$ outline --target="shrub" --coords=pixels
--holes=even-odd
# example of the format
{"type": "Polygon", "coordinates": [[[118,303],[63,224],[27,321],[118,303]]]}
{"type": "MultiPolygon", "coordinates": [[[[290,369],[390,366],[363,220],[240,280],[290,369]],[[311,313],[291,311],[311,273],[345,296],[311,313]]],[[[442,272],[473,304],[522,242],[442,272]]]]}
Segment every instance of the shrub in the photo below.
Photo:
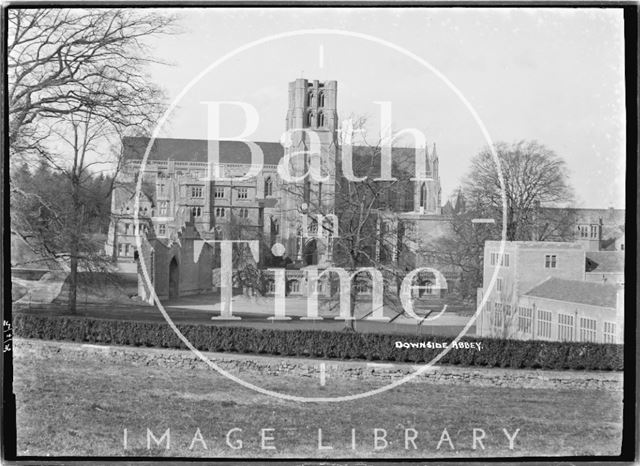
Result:
{"type": "MultiPolygon", "coordinates": [[[[350,359],[424,363],[431,361],[443,349],[433,348],[395,348],[395,341],[420,343],[427,339],[419,336],[304,330],[258,329],[247,327],[222,327],[192,324],[178,326],[179,330],[196,349],[203,351],[263,354],[334,359],[350,359]]],[[[483,338],[468,336],[458,342],[480,342],[482,350],[453,348],[440,360],[440,364],[518,368],[612,370],[623,370],[623,345],[571,342],[527,341],[483,338]]],[[[14,316],[14,332],[19,337],[119,345],[186,349],[185,345],[167,323],[108,320],[78,317],[33,315],[20,313],[14,316]]],[[[429,337],[430,341],[442,343],[452,342],[452,337],[429,337]]]]}

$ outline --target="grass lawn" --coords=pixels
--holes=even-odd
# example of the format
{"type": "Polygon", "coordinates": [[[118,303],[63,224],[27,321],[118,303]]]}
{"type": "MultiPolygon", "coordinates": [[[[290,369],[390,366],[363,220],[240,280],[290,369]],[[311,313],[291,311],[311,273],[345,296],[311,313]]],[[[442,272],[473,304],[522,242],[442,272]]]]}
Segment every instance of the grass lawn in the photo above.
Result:
{"type": "MultiPolygon", "coordinates": [[[[29,356],[16,354],[14,360],[14,391],[17,403],[18,455],[32,456],[51,455],[226,457],[384,457],[411,458],[430,457],[576,455],[613,455],[619,453],[622,431],[622,391],[492,388],[464,385],[435,385],[424,381],[406,384],[377,396],[341,403],[304,403],[285,401],[251,391],[207,369],[171,369],[126,363],[108,364],[29,356]],[[170,428],[170,450],[155,446],[147,450],[147,428],[158,438],[170,428]],[[387,448],[374,449],[374,429],[386,430],[387,448]],[[473,448],[473,428],[484,430],[484,439],[473,448]],[[323,430],[323,446],[332,446],[331,450],[318,450],[318,428],[323,430]],[[519,428],[512,451],[503,429],[511,436],[519,428]],[[230,442],[242,449],[232,449],[226,442],[226,433],[235,428],[243,430],[230,433],[230,442]],[[451,442],[444,440],[436,449],[446,427],[451,442]],[[127,450],[123,443],[123,429],[127,429],[127,450]],[[265,445],[276,449],[262,449],[261,428],[265,445]],[[352,428],[356,435],[355,449],[352,448],[352,428]],[[405,435],[412,436],[416,439],[405,444],[405,435]],[[202,440],[193,441],[199,428],[202,440]]],[[[244,371],[241,378],[266,388],[306,396],[325,396],[360,392],[382,385],[380,380],[328,378],[324,387],[312,377],[268,376],[244,371]]]]}

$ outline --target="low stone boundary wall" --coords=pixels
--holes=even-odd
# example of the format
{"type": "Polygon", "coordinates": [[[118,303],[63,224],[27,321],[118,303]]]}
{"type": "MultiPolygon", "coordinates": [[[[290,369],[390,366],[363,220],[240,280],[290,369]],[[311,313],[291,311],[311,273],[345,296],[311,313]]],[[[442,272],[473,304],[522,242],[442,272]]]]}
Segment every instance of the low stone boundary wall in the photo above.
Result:
{"type": "MultiPolygon", "coordinates": [[[[409,383],[462,384],[483,387],[497,387],[547,389],[580,389],[620,391],[623,385],[623,373],[617,372],[529,370],[448,366],[433,366],[409,383]]],[[[400,378],[415,371],[420,366],[407,363],[380,363],[361,361],[329,361],[317,359],[265,356],[248,354],[211,353],[202,353],[222,369],[235,373],[246,372],[267,375],[292,375],[304,377],[318,377],[322,363],[327,376],[363,379],[391,379],[400,378]]],[[[213,370],[195,354],[187,350],[164,349],[84,344],[69,342],[16,338],[14,342],[14,358],[40,358],[51,359],[60,358],[71,361],[90,360],[94,362],[114,363],[173,368],[185,368],[197,370],[213,370]]]]}

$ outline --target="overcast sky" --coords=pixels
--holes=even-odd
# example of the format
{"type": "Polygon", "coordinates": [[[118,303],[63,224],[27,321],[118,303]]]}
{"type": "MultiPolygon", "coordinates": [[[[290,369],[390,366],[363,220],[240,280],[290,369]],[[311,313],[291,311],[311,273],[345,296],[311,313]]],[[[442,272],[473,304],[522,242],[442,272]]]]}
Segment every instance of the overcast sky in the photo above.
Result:
{"type": "MultiPolygon", "coordinates": [[[[155,55],[171,62],[174,66],[153,66],[152,78],[166,90],[172,100],[205,68],[224,55],[252,41],[277,34],[303,29],[328,28],[366,34],[392,43],[421,57],[446,77],[460,91],[477,112],[495,142],[534,139],[556,151],[567,162],[578,206],[595,208],[624,207],[625,137],[623,11],[618,9],[476,9],[472,8],[396,9],[275,9],[173,9],[179,14],[182,34],[155,39],[152,43],[155,55]]],[[[391,101],[394,129],[417,128],[424,132],[429,143],[437,143],[444,203],[466,173],[469,161],[486,143],[479,127],[458,96],[434,73],[396,50],[363,39],[329,34],[310,34],[274,40],[251,48],[228,60],[202,78],[186,94],[161,134],[176,138],[207,138],[207,115],[204,100],[246,101],[258,109],[261,121],[252,141],[278,141],[284,129],[287,103],[287,82],[300,78],[338,81],[339,116],[367,115],[371,133],[377,133],[379,107],[374,101],[391,101]]],[[[221,129],[231,137],[244,129],[240,112],[229,112],[221,129]]]]}

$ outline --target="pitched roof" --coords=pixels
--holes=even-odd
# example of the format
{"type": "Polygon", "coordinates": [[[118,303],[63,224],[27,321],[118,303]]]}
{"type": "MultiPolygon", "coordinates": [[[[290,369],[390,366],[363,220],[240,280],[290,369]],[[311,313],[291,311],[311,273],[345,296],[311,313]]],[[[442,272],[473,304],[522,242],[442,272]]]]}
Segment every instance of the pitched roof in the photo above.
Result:
{"type": "Polygon", "coordinates": [[[536,297],[568,302],[603,307],[616,308],[616,301],[617,287],[613,285],[582,281],[562,279],[551,277],[524,294],[526,296],[536,297]]]}
{"type": "MultiPolygon", "coordinates": [[[[199,139],[186,139],[156,138],[149,155],[149,160],[170,160],[192,162],[208,162],[208,141],[199,139]]],[[[251,164],[251,153],[248,145],[241,141],[220,141],[220,163],[232,163],[251,164]]],[[[149,137],[123,137],[124,159],[133,160],[142,158],[149,142],[149,137]]],[[[276,165],[283,156],[283,148],[280,143],[272,142],[256,142],[264,154],[264,165],[276,165]]]]}
{"type": "Polygon", "coordinates": [[[586,251],[587,265],[587,272],[608,273],[624,273],[625,255],[624,251],[586,251]]]}
{"type": "MultiPolygon", "coordinates": [[[[189,162],[208,162],[208,141],[201,139],[188,139],[156,138],[149,154],[149,160],[171,160],[189,162]]],[[[380,172],[381,157],[379,148],[364,146],[353,146],[353,159],[352,168],[356,176],[373,175],[377,176],[380,172]]],[[[251,164],[251,155],[249,146],[242,141],[219,141],[220,163],[228,163],[251,164]]],[[[415,162],[415,148],[392,147],[393,175],[413,174],[415,162]]],[[[125,160],[133,160],[142,159],[149,142],[149,137],[124,137],[122,142],[125,160]]],[[[256,142],[264,154],[264,165],[277,165],[284,154],[283,146],[276,142],[256,142]]],[[[427,148],[424,153],[429,154],[427,148]]]]}
{"type": "MultiPolygon", "coordinates": [[[[376,177],[380,176],[382,159],[381,155],[381,151],[379,147],[360,146],[352,146],[352,168],[355,176],[365,176],[376,177]]],[[[392,152],[391,156],[392,162],[392,176],[398,177],[404,179],[410,176],[414,176],[415,168],[416,149],[403,147],[392,147],[392,152]]],[[[428,150],[425,149],[425,156],[429,157],[428,150]]],[[[427,172],[430,173],[430,168],[427,164],[427,172]]]]}

